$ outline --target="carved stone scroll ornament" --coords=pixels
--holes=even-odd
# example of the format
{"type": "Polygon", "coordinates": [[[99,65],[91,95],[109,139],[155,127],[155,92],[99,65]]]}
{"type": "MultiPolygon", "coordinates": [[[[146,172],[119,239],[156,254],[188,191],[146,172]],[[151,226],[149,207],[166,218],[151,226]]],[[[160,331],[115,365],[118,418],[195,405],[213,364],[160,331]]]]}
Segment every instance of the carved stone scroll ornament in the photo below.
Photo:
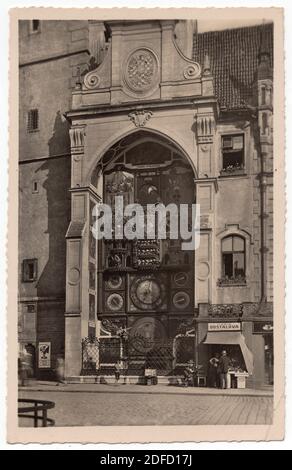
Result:
{"type": "Polygon", "coordinates": [[[147,122],[151,117],[154,114],[150,111],[138,110],[133,112],[132,112],[128,115],[130,119],[134,124],[137,127],[144,127],[147,122]]]}
{"type": "Polygon", "coordinates": [[[197,78],[200,76],[201,72],[201,70],[199,64],[195,63],[190,65],[189,65],[184,69],[183,74],[184,78],[188,80],[197,78]]]}
{"type": "Polygon", "coordinates": [[[93,70],[86,74],[84,78],[84,87],[90,90],[96,89],[99,87],[100,83],[100,78],[96,70],[93,70]]]}

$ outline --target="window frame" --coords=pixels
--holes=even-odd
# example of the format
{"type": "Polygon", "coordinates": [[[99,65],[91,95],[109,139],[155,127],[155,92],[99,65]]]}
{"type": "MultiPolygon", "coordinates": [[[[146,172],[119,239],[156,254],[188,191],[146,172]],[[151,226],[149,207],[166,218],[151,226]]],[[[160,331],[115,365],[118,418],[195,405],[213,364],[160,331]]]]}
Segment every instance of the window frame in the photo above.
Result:
{"type": "Polygon", "coordinates": [[[245,132],[234,132],[225,132],[220,135],[221,142],[220,145],[221,161],[220,176],[236,176],[245,175],[247,170],[246,169],[246,155],[245,157],[246,149],[246,137],[245,132]],[[228,138],[232,139],[236,137],[242,137],[243,141],[242,154],[242,163],[240,168],[224,168],[224,154],[232,153],[227,150],[224,151],[224,139],[228,138]]]}
{"type": "Polygon", "coordinates": [[[36,18],[33,18],[35,19],[30,20],[29,25],[29,33],[32,34],[37,34],[41,32],[41,20],[36,18]],[[40,22],[38,24],[38,28],[36,29],[34,29],[34,23],[32,22],[36,21],[40,22]]]}
{"type": "Polygon", "coordinates": [[[32,194],[36,194],[39,193],[39,182],[37,180],[33,180],[32,185],[32,194]]]}
{"type": "Polygon", "coordinates": [[[39,112],[39,108],[32,108],[27,111],[27,132],[30,133],[34,133],[39,131],[39,117],[40,113],[39,112]],[[36,127],[34,127],[30,124],[34,123],[33,113],[36,113],[36,127]]]}
{"type": "Polygon", "coordinates": [[[23,259],[22,264],[22,282],[26,283],[27,282],[34,282],[37,280],[38,274],[38,260],[35,258],[31,259],[23,259]],[[30,277],[27,275],[28,267],[30,263],[33,265],[33,277],[30,277]]]}
{"type": "Polygon", "coordinates": [[[241,235],[236,233],[232,234],[228,234],[221,239],[221,279],[219,279],[219,285],[246,285],[247,273],[247,265],[246,260],[247,252],[246,239],[241,235]],[[234,254],[243,254],[244,268],[244,276],[240,277],[241,278],[236,278],[234,274],[234,257],[233,259],[234,254]],[[229,279],[226,278],[225,271],[224,255],[231,254],[232,256],[232,277],[229,279]],[[231,237],[232,243],[231,247],[232,251],[223,251],[223,242],[231,237]],[[240,239],[243,243],[243,250],[234,250],[234,239],[236,238],[240,239]]]}

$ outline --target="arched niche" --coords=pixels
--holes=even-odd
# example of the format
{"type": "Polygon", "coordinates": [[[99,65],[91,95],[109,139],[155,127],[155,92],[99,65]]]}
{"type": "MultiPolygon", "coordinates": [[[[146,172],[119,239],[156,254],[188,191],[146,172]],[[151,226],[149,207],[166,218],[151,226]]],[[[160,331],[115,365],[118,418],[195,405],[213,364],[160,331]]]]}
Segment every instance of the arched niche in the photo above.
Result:
{"type": "Polygon", "coordinates": [[[196,169],[191,158],[181,146],[171,138],[155,131],[145,129],[141,129],[128,133],[117,140],[101,154],[97,157],[96,162],[90,172],[90,184],[96,188],[100,188],[101,183],[99,180],[105,171],[109,171],[112,167],[118,163],[123,163],[129,168],[135,166],[134,160],[126,162],[125,155],[137,152],[137,165],[139,157],[143,159],[140,149],[147,144],[150,157],[150,150],[153,156],[153,149],[159,147],[164,150],[164,156],[160,155],[159,161],[159,150],[156,154],[156,162],[152,158],[144,160],[141,164],[152,166],[159,165],[166,166],[167,162],[179,160],[192,169],[193,177],[197,177],[196,169]]]}

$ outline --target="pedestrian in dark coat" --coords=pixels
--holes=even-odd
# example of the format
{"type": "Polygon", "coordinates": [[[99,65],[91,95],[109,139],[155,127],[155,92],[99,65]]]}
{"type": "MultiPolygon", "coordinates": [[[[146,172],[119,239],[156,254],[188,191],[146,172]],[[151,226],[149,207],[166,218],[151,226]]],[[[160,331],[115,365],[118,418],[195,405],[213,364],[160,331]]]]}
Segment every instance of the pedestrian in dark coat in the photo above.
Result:
{"type": "Polygon", "coordinates": [[[222,354],[219,361],[219,366],[220,382],[220,386],[222,389],[226,389],[227,387],[227,377],[231,362],[229,356],[228,357],[226,350],[222,351],[222,354]]]}
{"type": "Polygon", "coordinates": [[[217,353],[209,360],[208,379],[208,383],[210,387],[212,387],[216,388],[218,385],[218,372],[219,358],[219,354],[217,353]]]}

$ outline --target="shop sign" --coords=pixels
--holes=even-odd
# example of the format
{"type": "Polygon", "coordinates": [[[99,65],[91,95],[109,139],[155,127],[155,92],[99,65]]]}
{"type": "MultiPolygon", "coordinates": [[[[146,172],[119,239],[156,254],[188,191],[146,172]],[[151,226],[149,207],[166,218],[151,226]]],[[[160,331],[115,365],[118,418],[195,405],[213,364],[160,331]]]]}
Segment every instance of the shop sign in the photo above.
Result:
{"type": "Polygon", "coordinates": [[[38,347],[38,367],[41,368],[50,368],[51,366],[51,342],[39,342],[38,347]]]}
{"type": "Polygon", "coordinates": [[[274,330],[273,326],[273,322],[269,321],[267,322],[254,322],[253,325],[253,333],[256,334],[272,334],[274,330]]]}
{"type": "Polygon", "coordinates": [[[241,331],[241,323],[239,322],[219,322],[215,323],[208,323],[208,331],[211,332],[230,331],[241,331]]]}

